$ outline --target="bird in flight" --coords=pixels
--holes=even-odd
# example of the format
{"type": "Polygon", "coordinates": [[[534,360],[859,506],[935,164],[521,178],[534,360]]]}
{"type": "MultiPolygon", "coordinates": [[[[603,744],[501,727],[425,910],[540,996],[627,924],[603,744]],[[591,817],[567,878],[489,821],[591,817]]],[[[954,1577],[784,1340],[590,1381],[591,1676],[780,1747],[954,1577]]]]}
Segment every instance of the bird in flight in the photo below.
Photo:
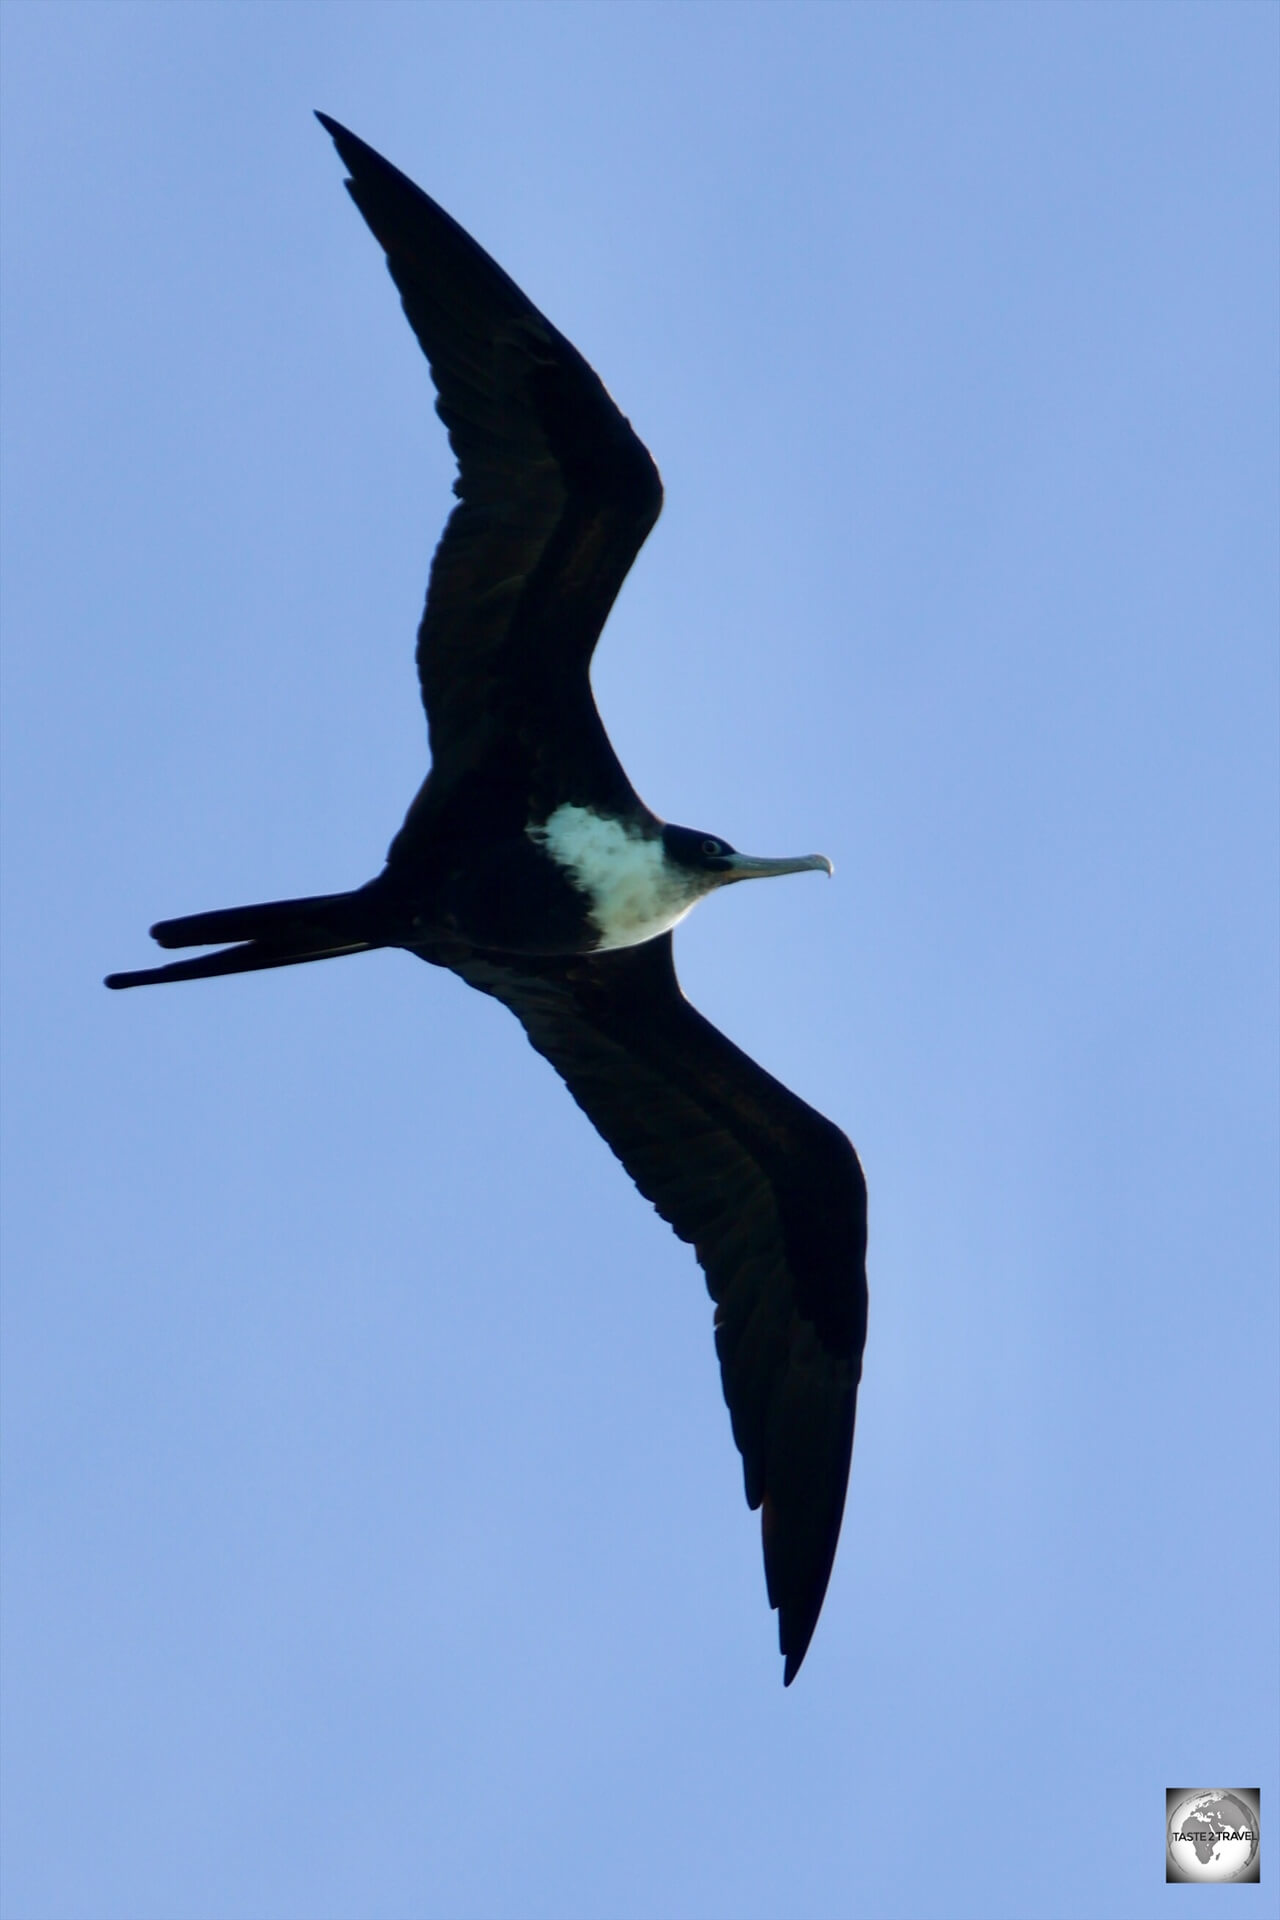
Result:
{"type": "Polygon", "coordinates": [[[664,823],[635,794],[602,727],[589,683],[590,658],[619,588],[661,510],[662,485],[651,457],[586,361],[456,222],[393,166],[330,117],[318,114],[349,173],[345,186],[378,242],[429,365],[457,466],[454,507],[434,557],[416,651],[432,764],[377,877],[353,891],[211,911],[158,922],[150,932],[163,949],[220,946],[223,950],[106,978],[110,988],[207,978],[400,946],[508,1006],[644,1195],[698,1257],[714,1304],[715,1345],[750,1509],[760,1509],[768,1600],[777,1611],[786,1685],[805,1657],[828,1586],[843,1515],[866,1325],[866,1187],[855,1150],[841,1131],[766,1073],[684,999],[673,965],[672,929],[704,895],[747,879],[832,868],[824,855],[753,859],[712,834],[664,823]]]}

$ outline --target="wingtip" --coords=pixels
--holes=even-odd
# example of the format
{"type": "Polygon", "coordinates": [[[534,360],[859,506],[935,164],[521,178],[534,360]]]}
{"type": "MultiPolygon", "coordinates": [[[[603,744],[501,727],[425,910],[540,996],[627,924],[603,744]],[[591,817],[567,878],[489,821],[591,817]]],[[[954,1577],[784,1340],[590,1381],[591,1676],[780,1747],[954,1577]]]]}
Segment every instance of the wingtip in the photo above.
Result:
{"type": "Polygon", "coordinates": [[[799,1672],[809,1648],[813,1631],[812,1627],[802,1635],[799,1645],[789,1647],[784,1644],[781,1649],[784,1655],[784,1672],[783,1681],[784,1687],[790,1687],[799,1672]]]}
{"type": "Polygon", "coordinates": [[[322,110],[314,109],[314,115],[321,126],[333,141],[341,159],[349,168],[354,164],[351,150],[360,148],[364,145],[349,129],[322,110]]]}

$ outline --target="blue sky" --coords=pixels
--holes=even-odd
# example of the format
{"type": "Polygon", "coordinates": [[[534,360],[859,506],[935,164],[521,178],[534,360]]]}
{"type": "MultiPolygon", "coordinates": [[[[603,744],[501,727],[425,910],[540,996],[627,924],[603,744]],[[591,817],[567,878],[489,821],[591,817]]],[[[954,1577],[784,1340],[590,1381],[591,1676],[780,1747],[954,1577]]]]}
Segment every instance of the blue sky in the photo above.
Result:
{"type": "MultiPolygon", "coordinates": [[[[8,5],[3,27],[6,1219],[4,1322],[4,1914],[15,1920],[1031,1919],[1163,1913],[1164,1788],[1276,1783],[1277,13],[1273,7],[8,5]],[[730,892],[680,929],[676,957],[695,1003],[857,1141],[871,1186],[871,1328],[843,1547],[809,1662],[787,1693],[718,1383],[703,1281],[502,1010],[400,954],[115,998],[100,975],[148,961],[155,917],[361,882],[375,871],[426,763],[411,641],[452,474],[425,367],[311,110],[319,105],[388,154],[471,229],[594,363],[658,459],[668,506],[606,630],[596,692],[624,764],[657,811],[763,852],[824,848],[836,876],[730,892]]],[[[1265,1886],[1197,1900],[1262,1913],[1265,1886]]]]}

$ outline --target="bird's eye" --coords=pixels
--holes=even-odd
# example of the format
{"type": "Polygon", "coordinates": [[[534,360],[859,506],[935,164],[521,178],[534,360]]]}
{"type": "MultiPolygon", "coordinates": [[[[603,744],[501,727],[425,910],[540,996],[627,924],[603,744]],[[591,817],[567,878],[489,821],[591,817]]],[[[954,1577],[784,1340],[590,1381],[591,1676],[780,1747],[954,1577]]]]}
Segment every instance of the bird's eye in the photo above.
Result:
{"type": "Polygon", "coordinates": [[[715,856],[723,852],[723,844],[711,837],[706,837],[701,844],[701,853],[706,856],[715,856]]]}

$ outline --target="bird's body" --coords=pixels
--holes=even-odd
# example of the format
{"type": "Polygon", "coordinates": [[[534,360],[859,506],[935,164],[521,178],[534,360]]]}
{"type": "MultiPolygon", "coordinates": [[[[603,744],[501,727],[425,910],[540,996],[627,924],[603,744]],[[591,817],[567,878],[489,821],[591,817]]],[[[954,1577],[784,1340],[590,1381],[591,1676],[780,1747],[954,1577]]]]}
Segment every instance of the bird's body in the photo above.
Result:
{"type": "Polygon", "coordinates": [[[380,243],[430,365],[459,466],[458,501],[435,556],[417,652],[433,762],[376,879],[351,892],[192,914],[151,929],[164,948],[236,944],[159,968],[108,977],[113,988],[242,972],[396,946],[449,969],[511,1008],[646,1196],[698,1254],[716,1305],[716,1345],[750,1505],[763,1508],[766,1572],[790,1682],[804,1655],[825,1594],[842,1518],[865,1330],[865,1183],[845,1135],[758,1068],[686,1003],[674,975],[670,931],[704,895],[732,881],[830,866],[823,856],[753,860],[714,836],[663,823],[635,795],[599,721],[588,680],[591,653],[620,585],[661,508],[661,483],[649,455],[585,361],[457,224],[373,150],[321,114],[351,174],[348,189],[380,243]]]}

